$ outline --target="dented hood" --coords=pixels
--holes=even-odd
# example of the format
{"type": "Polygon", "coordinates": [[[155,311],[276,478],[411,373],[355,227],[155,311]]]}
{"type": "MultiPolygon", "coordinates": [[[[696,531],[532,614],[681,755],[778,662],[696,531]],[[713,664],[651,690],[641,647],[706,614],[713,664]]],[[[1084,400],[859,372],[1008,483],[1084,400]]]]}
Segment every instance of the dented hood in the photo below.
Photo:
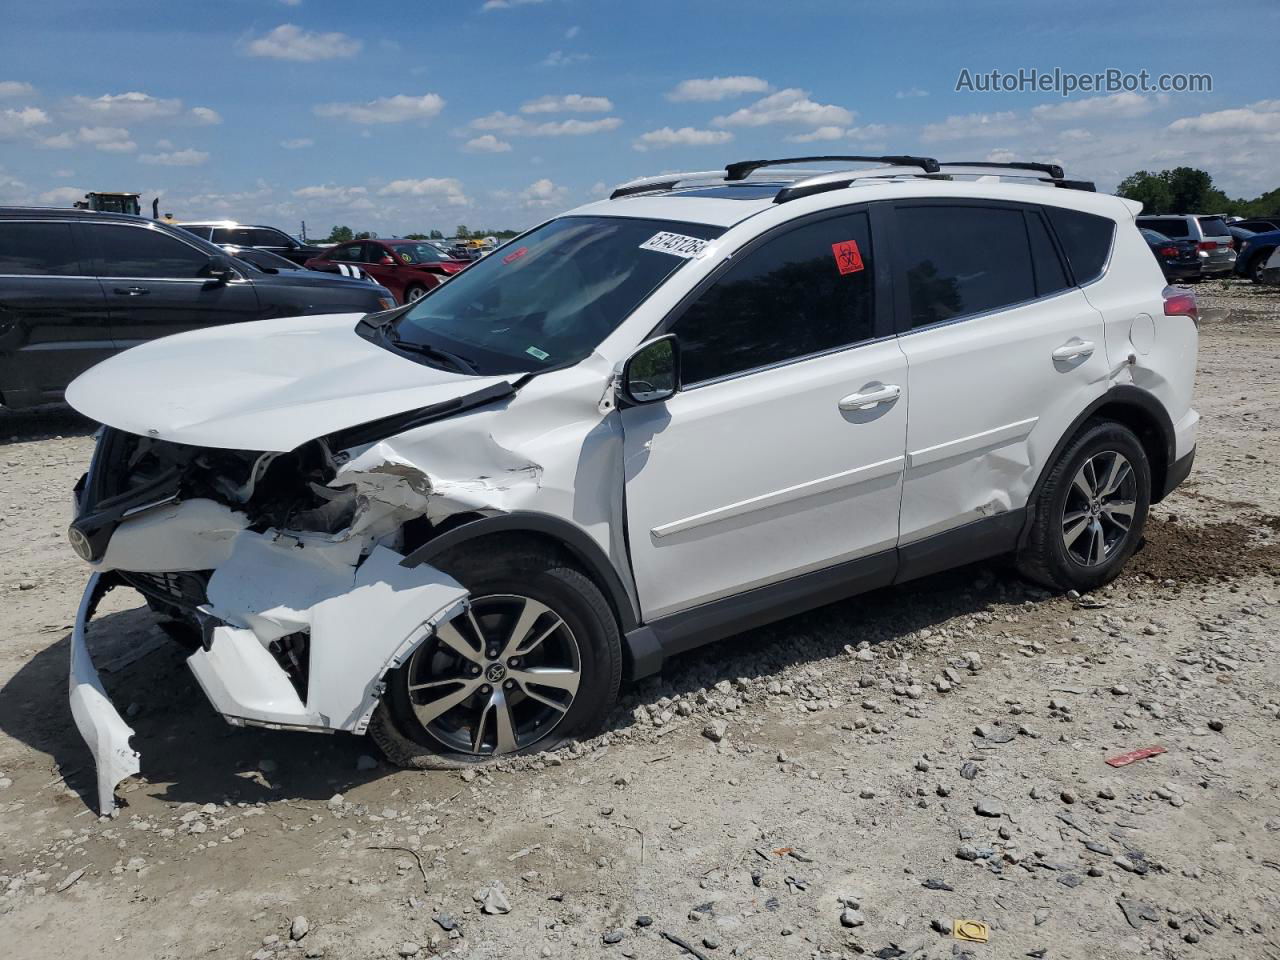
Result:
{"type": "Polygon", "coordinates": [[[263,451],[288,451],[313,438],[362,423],[449,401],[508,379],[504,377],[469,376],[420,364],[370,343],[355,332],[360,313],[278,319],[207,328],[157,340],[127,350],[90,369],[67,387],[66,400],[79,412],[93,420],[132,433],[198,446],[263,451]]]}

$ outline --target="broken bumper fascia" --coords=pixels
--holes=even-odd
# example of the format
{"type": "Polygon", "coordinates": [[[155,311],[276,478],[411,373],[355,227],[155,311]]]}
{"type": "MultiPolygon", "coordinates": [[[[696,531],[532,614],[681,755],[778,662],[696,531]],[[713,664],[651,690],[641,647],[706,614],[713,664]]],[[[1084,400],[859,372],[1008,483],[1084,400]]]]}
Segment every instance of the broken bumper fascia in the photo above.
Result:
{"type": "Polygon", "coordinates": [[[129,744],[134,731],[125,723],[108,698],[89,654],[86,639],[87,625],[100,599],[113,584],[96,572],[88,582],[79,607],[72,634],[69,679],[70,706],[77,727],[94,758],[98,796],[98,810],[101,815],[110,815],[115,809],[115,788],[121,781],[140,772],[140,755],[129,744]]]}

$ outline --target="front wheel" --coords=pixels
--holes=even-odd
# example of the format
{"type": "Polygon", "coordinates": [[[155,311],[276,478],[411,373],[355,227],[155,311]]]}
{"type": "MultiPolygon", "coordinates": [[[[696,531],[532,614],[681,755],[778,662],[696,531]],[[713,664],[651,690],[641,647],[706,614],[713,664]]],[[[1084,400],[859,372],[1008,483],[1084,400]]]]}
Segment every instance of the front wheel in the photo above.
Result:
{"type": "Polygon", "coordinates": [[[1247,269],[1247,275],[1252,282],[1259,285],[1263,282],[1262,275],[1266,263],[1270,256],[1270,252],[1264,251],[1255,256],[1247,269]]]}
{"type": "Polygon", "coordinates": [[[426,288],[420,285],[413,285],[405,289],[404,299],[405,303],[411,303],[416,301],[425,295],[427,291],[426,288]]]}
{"type": "Polygon", "coordinates": [[[1052,466],[1033,504],[1034,521],[1025,546],[1018,552],[1018,566],[1024,577],[1056,589],[1091,590],[1115,578],[1139,545],[1151,498],[1151,469],[1140,440],[1127,427],[1112,421],[1089,421],[1052,466]]]}
{"type": "Polygon", "coordinates": [[[388,688],[369,731],[391,762],[411,767],[458,766],[505,755],[549,750],[570,738],[593,734],[617,702],[622,666],[621,639],[611,609],[597,587],[579,571],[551,553],[532,551],[504,555],[500,549],[442,557],[434,564],[452,575],[470,591],[469,609],[438,628],[388,680],[388,688]]]}

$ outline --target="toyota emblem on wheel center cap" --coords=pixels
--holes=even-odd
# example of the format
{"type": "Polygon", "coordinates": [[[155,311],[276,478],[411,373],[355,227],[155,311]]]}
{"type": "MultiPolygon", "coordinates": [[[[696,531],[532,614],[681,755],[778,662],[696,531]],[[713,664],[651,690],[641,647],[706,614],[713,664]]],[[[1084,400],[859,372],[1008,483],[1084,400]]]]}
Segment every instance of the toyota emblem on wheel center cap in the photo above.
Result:
{"type": "Polygon", "coordinates": [[[492,662],[487,668],[485,672],[486,679],[492,683],[498,683],[506,676],[506,668],[501,662],[492,662]]]}

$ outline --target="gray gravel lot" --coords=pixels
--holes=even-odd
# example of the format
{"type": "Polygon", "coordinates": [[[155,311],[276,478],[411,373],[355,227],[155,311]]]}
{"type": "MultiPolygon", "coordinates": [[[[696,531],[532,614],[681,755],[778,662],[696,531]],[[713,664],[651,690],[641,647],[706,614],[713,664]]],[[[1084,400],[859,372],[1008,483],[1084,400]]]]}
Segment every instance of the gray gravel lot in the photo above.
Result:
{"type": "Polygon", "coordinates": [[[5,957],[433,957],[823,957],[1280,958],[1280,447],[1280,291],[1223,281],[1199,287],[1204,313],[1197,404],[1203,416],[1198,462],[1189,482],[1154,511],[1147,545],[1116,584],[1086,598],[1056,597],[1022,583],[1001,563],[971,567],[828,607],[685,656],[631,691],[605,735],[565,753],[468,773],[399,771],[373,759],[372,745],[359,739],[231,728],[213,714],[172,645],[154,643],[156,628],[122,591],[91,633],[100,658],[154,648],[103,677],[136,729],[144,776],[122,788],[128,803],[114,820],[92,814],[92,767],[66,707],[67,636],[86,574],[63,540],[70,488],[91,453],[90,426],[69,413],[0,414],[0,936],[5,957]],[[956,940],[957,919],[986,923],[989,943],[956,940]],[[1150,745],[1168,752],[1118,768],[1104,759],[1150,745]]]}

